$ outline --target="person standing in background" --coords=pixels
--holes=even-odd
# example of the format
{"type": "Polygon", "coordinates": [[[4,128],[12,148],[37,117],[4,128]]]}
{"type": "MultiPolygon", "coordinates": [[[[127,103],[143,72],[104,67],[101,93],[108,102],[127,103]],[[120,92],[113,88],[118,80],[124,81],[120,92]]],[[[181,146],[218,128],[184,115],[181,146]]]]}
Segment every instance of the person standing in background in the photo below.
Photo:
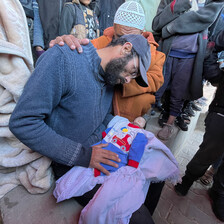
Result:
{"type": "Polygon", "coordinates": [[[31,44],[32,48],[32,52],[34,63],[35,63],[38,57],[43,53],[44,53],[44,45],[43,30],[42,25],[40,20],[38,2],[35,0],[20,0],[20,2],[22,5],[25,12],[27,18],[27,22],[29,31],[31,44]]]}
{"type": "Polygon", "coordinates": [[[204,7],[202,3],[198,4],[197,0],[161,0],[157,13],[153,21],[152,27],[154,31],[160,34],[160,50],[167,55],[167,56],[164,68],[164,84],[156,93],[157,100],[161,98],[166,89],[170,88],[170,95],[165,102],[167,108],[168,106],[167,116],[163,123],[163,128],[158,132],[157,136],[163,140],[168,140],[172,136],[174,123],[176,118],[181,112],[183,106],[184,100],[195,100],[201,97],[203,93],[202,88],[202,71],[208,35],[208,28],[215,20],[224,6],[223,1],[214,1],[210,0],[204,1],[204,7]]]}
{"type": "Polygon", "coordinates": [[[91,40],[96,38],[99,37],[99,24],[98,19],[94,12],[90,7],[91,0],[73,0],[72,2],[66,3],[65,4],[62,11],[59,28],[59,35],[70,34],[71,34],[80,39],[87,38],[91,40]]]}

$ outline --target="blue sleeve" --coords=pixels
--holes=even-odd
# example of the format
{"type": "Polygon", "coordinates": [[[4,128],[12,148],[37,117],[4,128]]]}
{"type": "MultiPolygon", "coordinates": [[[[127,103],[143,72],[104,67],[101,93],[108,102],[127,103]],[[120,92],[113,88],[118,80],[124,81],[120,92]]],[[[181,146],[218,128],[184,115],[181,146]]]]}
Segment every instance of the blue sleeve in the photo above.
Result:
{"type": "MultiPolygon", "coordinates": [[[[59,163],[69,166],[75,165],[86,158],[82,158],[90,152],[89,158],[91,157],[91,153],[89,149],[84,149],[81,144],[58,134],[45,122],[45,119],[50,116],[53,110],[60,102],[62,96],[68,92],[71,88],[69,85],[72,79],[71,71],[73,70],[65,53],[57,46],[55,46],[44,53],[37,62],[38,62],[36,68],[28,81],[11,117],[9,123],[9,127],[13,134],[23,143],[33,150],[59,163]]],[[[87,166],[89,165],[89,161],[85,161],[87,166]]]]}
{"type": "Polygon", "coordinates": [[[137,168],[144,152],[145,146],[147,143],[147,139],[143,133],[138,133],[132,143],[129,152],[128,165],[137,168]]]}
{"type": "Polygon", "coordinates": [[[33,47],[39,46],[43,48],[44,50],[44,39],[43,30],[39,14],[39,10],[38,3],[37,4],[36,0],[33,0],[33,5],[34,19],[34,23],[33,40],[33,47]]]}

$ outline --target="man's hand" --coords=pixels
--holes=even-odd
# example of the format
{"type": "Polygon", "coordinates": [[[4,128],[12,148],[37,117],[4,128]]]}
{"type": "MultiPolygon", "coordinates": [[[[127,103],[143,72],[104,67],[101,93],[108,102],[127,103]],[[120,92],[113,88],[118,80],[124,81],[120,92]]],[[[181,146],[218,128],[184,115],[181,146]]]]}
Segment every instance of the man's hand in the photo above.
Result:
{"type": "Polygon", "coordinates": [[[50,41],[49,46],[50,48],[54,46],[56,44],[60,45],[58,46],[63,46],[65,42],[68,46],[69,46],[71,50],[77,49],[78,52],[81,53],[83,52],[83,50],[81,46],[82,45],[87,45],[89,43],[89,39],[79,39],[75,37],[72,35],[62,35],[64,36],[60,36],[56,37],[56,39],[50,41]]]}
{"type": "Polygon", "coordinates": [[[118,164],[117,164],[109,160],[112,160],[118,162],[120,162],[121,161],[116,153],[112,152],[108,150],[103,149],[103,147],[105,147],[109,144],[100,144],[92,147],[92,154],[90,162],[90,166],[91,168],[95,168],[99,170],[103,173],[107,175],[108,175],[111,173],[103,167],[100,163],[106,164],[112,166],[116,168],[118,168],[118,164]]]}

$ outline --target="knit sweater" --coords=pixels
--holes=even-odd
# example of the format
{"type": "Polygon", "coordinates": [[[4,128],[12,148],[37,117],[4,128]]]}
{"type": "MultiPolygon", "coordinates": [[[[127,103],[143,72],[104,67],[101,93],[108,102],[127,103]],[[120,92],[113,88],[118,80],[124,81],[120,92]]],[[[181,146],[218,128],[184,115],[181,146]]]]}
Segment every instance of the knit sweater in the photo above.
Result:
{"type": "Polygon", "coordinates": [[[101,60],[91,43],[84,47],[84,54],[78,54],[77,51],[71,51],[67,45],[60,47],[56,46],[44,53],[39,59],[35,70],[27,83],[10,120],[10,129],[17,138],[34,151],[46,156],[58,163],[70,166],[78,165],[88,167],[91,156],[91,150],[90,146],[98,141],[102,138],[101,133],[106,129],[107,123],[111,120],[112,116],[109,112],[111,107],[113,91],[112,87],[108,87],[99,73],[100,64],[101,60]]]}
{"type": "MultiPolygon", "coordinates": [[[[212,102],[209,107],[209,112],[215,112],[220,113],[224,115],[224,71],[221,71],[221,69],[219,75],[212,80],[211,81],[212,84],[216,84],[217,86],[217,90],[214,98],[212,102]]],[[[219,32],[216,38],[215,43],[217,48],[219,48],[219,50],[224,50],[224,30],[220,31],[222,32],[219,32]]],[[[218,68],[218,62],[217,64],[217,70],[218,68]]]]}

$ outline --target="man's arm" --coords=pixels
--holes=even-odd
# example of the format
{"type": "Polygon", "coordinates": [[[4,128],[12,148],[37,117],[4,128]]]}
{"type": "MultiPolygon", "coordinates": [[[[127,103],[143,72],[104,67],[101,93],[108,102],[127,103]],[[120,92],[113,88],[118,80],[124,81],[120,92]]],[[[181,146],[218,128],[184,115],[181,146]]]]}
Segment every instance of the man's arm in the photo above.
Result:
{"type": "Polygon", "coordinates": [[[191,8],[191,4],[189,0],[161,0],[157,11],[157,15],[154,18],[152,24],[152,29],[156,32],[160,33],[163,27],[170,23],[172,21],[176,19],[180,15],[191,8]]]}
{"type": "Polygon", "coordinates": [[[65,56],[61,52],[58,47],[47,51],[40,59],[35,70],[28,81],[13,113],[10,120],[9,126],[14,135],[23,143],[33,150],[43,155],[44,155],[57,162],[65,165],[72,166],[78,163],[88,167],[91,155],[91,150],[83,148],[81,144],[58,134],[49,126],[45,123],[45,119],[51,116],[52,112],[59,104],[62,96],[66,93],[69,81],[71,83],[71,77],[68,70],[69,66],[65,56]],[[86,156],[81,158],[80,157],[81,154],[86,156]]]}
{"type": "MultiPolygon", "coordinates": [[[[65,54],[62,53],[60,47],[56,47],[49,50],[39,59],[35,70],[28,81],[13,113],[10,120],[9,126],[14,135],[23,143],[33,150],[61,164],[69,166],[82,166],[87,167],[90,165],[94,167],[94,164],[98,162],[103,162],[113,166],[117,165],[110,160],[120,161],[118,157],[114,152],[101,152],[104,145],[99,145],[91,150],[91,147],[85,148],[79,143],[56,133],[51,127],[46,124],[45,120],[51,115],[53,110],[58,106],[61,100],[62,96],[69,92],[69,84],[72,83],[70,73],[75,71],[68,62],[69,61],[65,54]]],[[[94,132],[92,135],[98,134],[94,132]]],[[[103,130],[105,130],[103,123],[103,130]]]]}
{"type": "Polygon", "coordinates": [[[190,11],[185,13],[181,15],[162,29],[162,36],[163,38],[167,38],[173,35],[180,34],[188,34],[197,33],[207,29],[210,25],[214,22],[223,6],[223,2],[214,2],[212,1],[206,5],[202,8],[201,8],[197,11],[190,11]]]}

